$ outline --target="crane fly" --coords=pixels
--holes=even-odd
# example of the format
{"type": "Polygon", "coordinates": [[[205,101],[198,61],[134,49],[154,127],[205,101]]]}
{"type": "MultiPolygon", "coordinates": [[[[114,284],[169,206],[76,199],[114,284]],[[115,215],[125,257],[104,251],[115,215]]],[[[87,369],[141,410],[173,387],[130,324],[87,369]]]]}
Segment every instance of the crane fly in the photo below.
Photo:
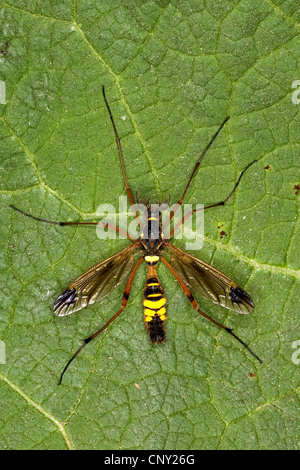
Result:
{"type": "MultiPolygon", "coordinates": [[[[247,349],[249,353],[262,363],[261,359],[229,328],[215,320],[200,309],[197,301],[192,293],[193,290],[202,297],[235,312],[242,314],[251,314],[254,308],[254,304],[250,296],[239,285],[224,274],[208,264],[180,249],[165,238],[163,232],[166,226],[162,226],[161,213],[153,213],[148,203],[143,223],[139,220],[138,211],[134,213],[140,228],[140,233],[137,240],[116,226],[103,223],[105,227],[120,233],[125,234],[132,244],[116,254],[94,266],[71,283],[55,300],[53,309],[56,316],[65,316],[91,305],[107,296],[114,288],[124,281],[126,282],[120,308],[100,329],[84,340],[81,345],[66,364],[60,376],[59,385],[69,366],[86,344],[95,338],[117,319],[127,306],[134,278],[140,265],[144,260],[147,270],[147,277],[143,295],[144,321],[151,343],[160,344],[166,342],[166,296],[157,273],[157,267],[160,260],[174,276],[190,304],[199,314],[228,333],[247,349]],[[153,222],[158,227],[158,231],[153,235],[153,222]]],[[[137,205],[127,180],[120,141],[111,110],[106,97],[104,85],[102,86],[103,98],[111,121],[115,136],[127,195],[133,208],[137,205]]],[[[167,221],[169,225],[173,217],[182,204],[187,191],[204,156],[230,117],[226,118],[206,146],[195,165],[191,175],[181,197],[174,207],[167,221]]],[[[61,226],[74,225],[96,225],[102,222],[58,222],[39,218],[25,212],[11,205],[14,210],[37,221],[61,226]]],[[[219,202],[201,207],[203,211],[226,204],[237,188],[243,175],[257,160],[253,160],[242,172],[232,190],[226,198],[219,202]]],[[[184,216],[170,232],[170,239],[174,234],[176,228],[200,209],[193,209],[184,216]]]]}

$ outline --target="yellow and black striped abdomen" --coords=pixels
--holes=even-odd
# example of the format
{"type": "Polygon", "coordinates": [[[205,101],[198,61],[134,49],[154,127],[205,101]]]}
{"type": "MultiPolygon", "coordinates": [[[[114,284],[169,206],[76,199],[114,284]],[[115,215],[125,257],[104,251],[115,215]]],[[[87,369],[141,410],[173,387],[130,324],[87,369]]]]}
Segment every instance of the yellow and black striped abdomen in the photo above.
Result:
{"type": "Polygon", "coordinates": [[[146,284],[144,291],[144,297],[143,301],[144,309],[144,321],[150,339],[152,343],[163,343],[166,341],[165,324],[167,318],[166,315],[166,298],[156,272],[156,265],[159,259],[159,256],[146,256],[145,259],[148,269],[148,274],[146,284]]]}

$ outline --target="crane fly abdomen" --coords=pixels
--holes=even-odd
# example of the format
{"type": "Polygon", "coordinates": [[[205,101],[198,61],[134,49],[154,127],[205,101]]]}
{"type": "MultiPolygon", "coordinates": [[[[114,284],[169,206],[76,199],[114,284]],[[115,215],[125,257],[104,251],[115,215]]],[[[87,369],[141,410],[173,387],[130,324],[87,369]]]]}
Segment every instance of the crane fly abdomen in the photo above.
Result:
{"type": "Polygon", "coordinates": [[[144,309],[144,320],[147,332],[152,343],[156,344],[159,343],[164,343],[166,340],[165,324],[167,319],[166,314],[166,299],[164,291],[160,283],[156,270],[156,266],[159,260],[159,256],[149,256],[149,255],[144,258],[147,264],[148,272],[146,284],[144,291],[144,297],[143,301],[144,309]]]}

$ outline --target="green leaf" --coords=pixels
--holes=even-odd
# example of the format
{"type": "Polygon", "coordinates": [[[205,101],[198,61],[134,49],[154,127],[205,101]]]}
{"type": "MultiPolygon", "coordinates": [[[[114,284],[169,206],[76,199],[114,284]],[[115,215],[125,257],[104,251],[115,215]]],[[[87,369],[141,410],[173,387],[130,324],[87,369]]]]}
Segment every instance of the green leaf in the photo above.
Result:
{"type": "MultiPolygon", "coordinates": [[[[299,449],[299,418],[298,414],[299,370],[297,363],[300,336],[297,304],[299,293],[299,231],[297,186],[299,182],[299,105],[292,102],[293,82],[299,79],[299,13],[295,2],[278,0],[206,1],[91,1],[42,2],[11,0],[1,2],[0,79],[6,86],[6,104],[0,104],[1,228],[1,347],[6,347],[6,364],[0,364],[1,449],[299,449]],[[146,276],[145,265],[138,270],[127,310],[102,335],[89,344],[71,365],[60,388],[56,383],[64,365],[85,338],[102,326],[119,308],[124,284],[116,288],[103,302],[64,318],[53,317],[53,301],[74,278],[130,243],[125,240],[99,240],[93,227],[62,227],[37,222],[11,210],[10,203],[37,217],[53,220],[93,220],[98,206],[106,202],[118,207],[118,199],[125,191],[114,134],[100,89],[104,84],[121,139],[126,169],[132,190],[145,198],[178,201],[198,157],[227,114],[231,117],[204,159],[187,194],[186,203],[215,203],[228,195],[243,168],[256,158],[258,162],[247,171],[235,194],[226,205],[205,212],[205,242],[202,251],[193,253],[230,276],[251,294],[256,306],[252,316],[241,316],[197,298],[203,311],[232,329],[265,361],[261,365],[229,335],[198,315],[189,304],[172,275],[161,265],[159,275],[167,296],[167,342],[163,345],[151,346],[143,324],[142,293],[146,276]]],[[[176,240],[176,244],[184,249],[184,240],[176,240]]]]}

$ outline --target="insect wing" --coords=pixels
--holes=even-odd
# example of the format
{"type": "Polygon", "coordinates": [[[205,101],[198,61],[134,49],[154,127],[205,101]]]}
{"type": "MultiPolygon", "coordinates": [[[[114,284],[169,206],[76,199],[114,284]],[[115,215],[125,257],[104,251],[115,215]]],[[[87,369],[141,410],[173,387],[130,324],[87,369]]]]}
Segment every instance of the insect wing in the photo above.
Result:
{"type": "Polygon", "coordinates": [[[245,314],[253,313],[254,304],[250,296],[239,286],[233,281],[222,273],[208,264],[168,243],[168,248],[171,253],[171,258],[170,263],[183,281],[197,292],[204,298],[238,313],[245,314]]]}
{"type": "Polygon", "coordinates": [[[136,248],[133,244],[122,251],[111,257],[103,261],[86,272],[70,284],[70,285],[56,300],[53,307],[55,315],[60,316],[68,315],[104,298],[107,295],[129,275],[135,263],[133,252],[136,248]]]}

